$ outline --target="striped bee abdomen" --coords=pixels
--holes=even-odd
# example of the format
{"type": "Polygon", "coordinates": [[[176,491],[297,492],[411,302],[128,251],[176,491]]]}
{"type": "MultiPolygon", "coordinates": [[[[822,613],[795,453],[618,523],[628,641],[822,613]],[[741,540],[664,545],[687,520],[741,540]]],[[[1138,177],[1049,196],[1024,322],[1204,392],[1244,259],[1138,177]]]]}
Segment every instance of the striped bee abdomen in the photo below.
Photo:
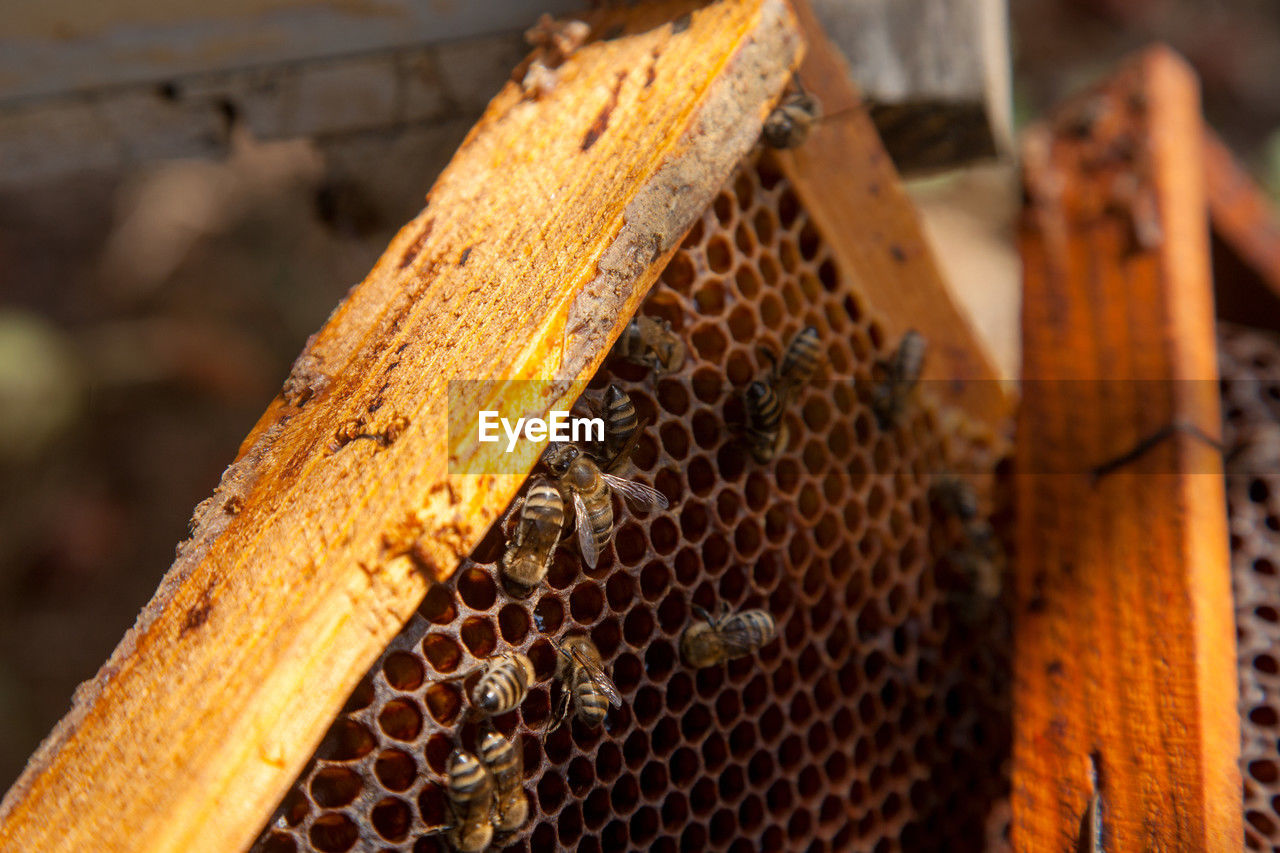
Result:
{"type": "Polygon", "coordinates": [[[604,433],[606,454],[611,459],[623,450],[638,428],[638,417],[630,397],[615,385],[610,385],[605,393],[604,433]]]}
{"type": "Polygon", "coordinates": [[[517,746],[509,739],[494,731],[489,731],[482,738],[479,746],[480,756],[493,778],[495,827],[500,831],[506,832],[516,830],[526,822],[528,815],[528,803],[523,787],[523,757],[517,746]]]}
{"type": "Polygon", "coordinates": [[[738,657],[755,651],[771,641],[776,634],[776,623],[771,614],[764,610],[754,609],[740,612],[727,618],[718,626],[728,645],[729,657],[738,657]]]}
{"type": "Polygon", "coordinates": [[[785,444],[785,435],[782,430],[783,407],[781,399],[768,384],[756,380],[747,388],[744,398],[746,414],[746,432],[749,446],[754,457],[760,462],[767,462],[775,456],[781,445],[785,444]]]}
{"type": "Polygon", "coordinates": [[[809,380],[815,372],[821,356],[820,339],[816,328],[811,326],[803,329],[795,335],[784,354],[778,369],[778,379],[789,387],[803,383],[809,380]]]}
{"type": "Polygon", "coordinates": [[[530,488],[522,512],[522,522],[547,530],[558,530],[562,526],[564,517],[563,500],[558,489],[553,485],[545,481],[539,481],[530,488]]]}
{"type": "Polygon", "coordinates": [[[513,710],[522,702],[536,677],[533,666],[528,657],[520,653],[510,653],[488,664],[484,673],[476,684],[472,694],[472,703],[486,714],[497,715],[513,710]]]}
{"type": "Polygon", "coordinates": [[[579,718],[583,723],[589,726],[597,726],[603,723],[607,715],[610,705],[608,698],[603,694],[589,675],[580,671],[574,676],[573,692],[576,711],[579,718]]]}
{"type": "Polygon", "coordinates": [[[493,827],[489,817],[493,794],[493,781],[487,769],[474,755],[455,749],[450,757],[447,774],[447,793],[453,817],[453,825],[449,830],[449,840],[454,848],[465,853],[479,853],[489,846],[493,836],[493,827]]]}

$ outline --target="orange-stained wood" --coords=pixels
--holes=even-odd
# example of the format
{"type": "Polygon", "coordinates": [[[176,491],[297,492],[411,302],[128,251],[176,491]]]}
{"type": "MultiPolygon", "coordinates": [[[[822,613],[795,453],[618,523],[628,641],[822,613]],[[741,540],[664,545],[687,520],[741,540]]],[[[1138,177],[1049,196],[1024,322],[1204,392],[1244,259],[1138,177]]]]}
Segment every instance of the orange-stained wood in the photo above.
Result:
{"type": "Polygon", "coordinates": [[[1020,243],[1025,266],[1023,391],[1017,431],[1017,551],[1014,713],[1013,842],[1015,850],[1072,850],[1093,794],[1100,800],[1103,850],[1238,850],[1242,842],[1236,673],[1224,497],[1217,450],[1182,432],[1099,480],[1088,472],[1174,420],[1218,435],[1219,411],[1198,92],[1193,75],[1179,58],[1159,47],[1136,57],[1101,88],[1067,104],[1051,123],[1029,131],[1023,149],[1028,201],[1020,243]]]}
{"type": "Polygon", "coordinates": [[[596,23],[595,37],[557,69],[555,87],[538,95],[512,82],[498,94],[432,189],[423,212],[397,235],[365,281],[353,290],[312,340],[212,498],[196,509],[192,535],[137,624],[37,753],[0,806],[0,851],[227,851],[247,847],[310,755],[351,689],[418,604],[432,578],[448,577],[507,504],[537,456],[533,445],[503,462],[503,474],[460,475],[449,470],[494,471],[495,446],[469,439],[446,449],[449,422],[471,428],[480,409],[501,409],[512,416],[569,408],[681,239],[759,135],[761,124],[800,59],[801,37],[783,0],[725,0],[719,3],[657,3],[608,14],[596,23]],[[448,379],[548,378],[554,383],[469,388],[450,401],[448,379]]]}
{"type": "Polygon", "coordinates": [[[808,49],[799,73],[804,88],[819,98],[825,118],[815,124],[806,143],[795,149],[778,153],[785,174],[831,246],[840,268],[881,317],[892,340],[914,327],[930,342],[923,375],[928,391],[942,405],[957,407],[978,423],[1002,436],[1013,410],[1013,389],[1000,381],[993,359],[954,299],[932,253],[919,218],[882,143],[859,91],[849,78],[843,61],[824,35],[806,0],[794,0],[793,5],[804,32],[808,49]]]}
{"type": "Polygon", "coordinates": [[[1235,159],[1220,138],[1210,132],[1205,135],[1204,155],[1207,193],[1214,245],[1214,275],[1218,317],[1236,322],[1280,330],[1280,220],[1270,200],[1235,159]]]}

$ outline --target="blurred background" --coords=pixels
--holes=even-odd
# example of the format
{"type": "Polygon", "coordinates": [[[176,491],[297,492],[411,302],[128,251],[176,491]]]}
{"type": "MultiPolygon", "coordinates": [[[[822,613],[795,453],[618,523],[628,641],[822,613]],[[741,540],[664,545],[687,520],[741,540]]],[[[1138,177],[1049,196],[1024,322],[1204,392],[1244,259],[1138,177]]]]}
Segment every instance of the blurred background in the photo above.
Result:
{"type": "MultiPolygon", "coordinates": [[[[67,710],[74,687],[94,674],[157,587],[196,503],[209,495],[242,439],[279,388],[293,359],[347,289],[361,280],[397,228],[419,210],[434,177],[526,50],[521,34],[542,12],[571,13],[576,3],[516,0],[469,2],[227,0],[216,10],[178,0],[20,0],[0,14],[0,788],[7,788],[39,741],[67,710]]],[[[1280,188],[1280,9],[1270,0],[1015,0],[1008,10],[1014,125],[1020,126],[1107,71],[1126,53],[1158,39],[1182,51],[1201,75],[1207,119],[1275,198],[1280,188]]],[[[1007,374],[1017,370],[1017,268],[1011,245],[1017,197],[1016,171],[1004,156],[912,182],[940,257],[1007,374]]]]}

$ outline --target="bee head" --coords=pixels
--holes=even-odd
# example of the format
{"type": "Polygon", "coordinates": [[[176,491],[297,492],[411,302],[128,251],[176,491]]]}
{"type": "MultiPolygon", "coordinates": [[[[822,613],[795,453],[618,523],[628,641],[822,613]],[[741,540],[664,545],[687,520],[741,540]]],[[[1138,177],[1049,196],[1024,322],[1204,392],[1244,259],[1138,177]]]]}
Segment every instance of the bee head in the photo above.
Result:
{"type": "Polygon", "coordinates": [[[745,398],[748,403],[757,404],[764,400],[768,396],[769,392],[768,386],[763,382],[758,380],[752,382],[748,387],[745,393],[745,398]]]}
{"type": "Polygon", "coordinates": [[[560,476],[564,474],[572,463],[581,453],[580,449],[575,445],[565,442],[551,442],[543,453],[542,461],[553,474],[560,476]]]}

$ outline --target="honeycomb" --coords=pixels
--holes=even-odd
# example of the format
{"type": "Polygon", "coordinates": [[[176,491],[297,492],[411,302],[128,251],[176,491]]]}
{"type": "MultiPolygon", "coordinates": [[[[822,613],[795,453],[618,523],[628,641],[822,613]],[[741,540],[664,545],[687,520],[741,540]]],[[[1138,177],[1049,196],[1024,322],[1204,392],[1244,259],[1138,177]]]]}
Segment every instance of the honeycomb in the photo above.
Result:
{"type": "Polygon", "coordinates": [[[1265,851],[1280,848],[1280,660],[1277,654],[1280,643],[1280,466],[1242,455],[1238,450],[1258,442],[1258,429],[1280,431],[1280,335],[1222,324],[1219,330],[1219,352],[1224,422],[1223,440],[1228,450],[1227,491],[1238,647],[1246,848],[1265,851]]]}
{"type": "MultiPolygon", "coordinates": [[[[995,461],[983,438],[941,434],[938,415],[919,394],[895,430],[878,430],[868,402],[876,363],[896,346],[836,266],[829,249],[769,154],[742,163],[686,238],[641,310],[670,322],[690,346],[683,369],[655,380],[647,369],[613,359],[589,384],[596,391],[615,381],[629,393],[648,428],[634,455],[635,475],[667,495],[670,509],[637,517],[615,501],[618,529],[595,569],[585,569],[572,536],[561,543],[543,587],[524,602],[510,599],[495,578],[504,542],[497,525],[449,582],[436,586],[357,689],[255,845],[256,851],[446,850],[440,828],[450,820],[442,778],[455,743],[474,752],[478,729],[458,679],[496,651],[515,649],[530,655],[540,679],[518,710],[492,720],[523,752],[531,818],[522,830],[500,842],[509,850],[875,850],[984,849],[989,831],[998,844],[1007,827],[1010,681],[1008,606],[1002,599],[975,613],[965,584],[948,565],[964,536],[929,503],[928,486],[938,471],[992,472],[995,461]],[[739,391],[770,368],[758,345],[778,351],[807,324],[820,331],[827,363],[787,410],[789,444],[768,466],[753,462],[733,426],[744,421],[739,391]],[[559,690],[551,639],[573,630],[590,635],[625,700],[598,730],[574,722],[547,732],[559,690]],[[679,659],[678,642],[697,605],[714,613],[722,601],[734,609],[765,607],[777,620],[778,637],[754,656],[693,672],[679,659]]],[[[1008,501],[988,508],[1003,531],[1008,501]]]]}

